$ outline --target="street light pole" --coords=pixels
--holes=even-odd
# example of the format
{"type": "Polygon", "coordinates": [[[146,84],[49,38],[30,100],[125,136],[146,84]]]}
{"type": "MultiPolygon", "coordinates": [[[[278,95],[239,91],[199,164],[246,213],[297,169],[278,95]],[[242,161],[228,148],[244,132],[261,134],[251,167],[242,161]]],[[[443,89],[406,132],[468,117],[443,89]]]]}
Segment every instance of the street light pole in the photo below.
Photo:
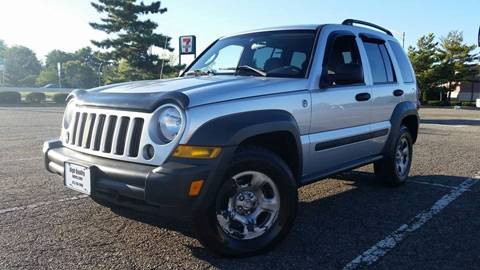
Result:
{"type": "Polygon", "coordinates": [[[57,64],[58,81],[58,88],[61,88],[61,64],[59,61],[57,64]]]}
{"type": "Polygon", "coordinates": [[[97,74],[98,78],[98,85],[100,88],[101,84],[101,70],[103,63],[102,61],[99,66],[97,74]]]}
{"type": "MultiPolygon", "coordinates": [[[[165,59],[162,59],[161,69],[160,74],[160,79],[164,78],[163,77],[163,72],[165,59]]],[[[168,41],[168,37],[166,35],[165,37],[164,52],[165,52],[167,45],[168,41]]]]}

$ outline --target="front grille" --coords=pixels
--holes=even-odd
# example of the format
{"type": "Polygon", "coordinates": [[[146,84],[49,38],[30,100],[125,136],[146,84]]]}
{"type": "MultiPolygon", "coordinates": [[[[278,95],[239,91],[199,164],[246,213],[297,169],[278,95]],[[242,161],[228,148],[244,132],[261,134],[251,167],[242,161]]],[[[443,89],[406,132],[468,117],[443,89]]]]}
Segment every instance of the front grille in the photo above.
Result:
{"type": "Polygon", "coordinates": [[[73,123],[73,127],[71,131],[70,137],[67,142],[69,145],[93,151],[123,156],[134,157],[138,156],[143,127],[144,125],[144,119],[139,117],[119,116],[99,113],[85,112],[76,112],[73,123]]]}

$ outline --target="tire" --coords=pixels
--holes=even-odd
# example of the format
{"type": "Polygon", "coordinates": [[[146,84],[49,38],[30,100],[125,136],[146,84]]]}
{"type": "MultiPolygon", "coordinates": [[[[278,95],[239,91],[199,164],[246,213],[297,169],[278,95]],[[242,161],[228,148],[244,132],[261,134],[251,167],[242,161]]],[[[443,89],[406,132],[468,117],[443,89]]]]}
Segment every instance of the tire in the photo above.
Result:
{"type": "Polygon", "coordinates": [[[199,241],[208,249],[221,256],[230,257],[246,257],[261,254],[269,250],[287,235],[293,224],[296,214],[298,202],[297,186],[291,171],[283,160],[267,149],[256,147],[242,148],[237,152],[228,166],[221,183],[215,193],[215,197],[203,211],[199,211],[193,218],[194,226],[194,231],[199,241]],[[256,224],[250,223],[244,226],[239,220],[255,220],[256,224]],[[264,206],[272,209],[267,211],[263,210],[264,206]],[[239,201],[250,196],[252,199],[239,201]],[[248,218],[257,215],[255,219],[248,218]],[[255,190],[256,186],[262,186],[255,190]],[[257,207],[253,207],[256,203],[257,207]]]}
{"type": "Polygon", "coordinates": [[[377,178],[392,186],[398,186],[404,184],[407,180],[411,165],[413,156],[412,154],[413,146],[413,142],[411,134],[406,126],[401,126],[398,135],[392,141],[391,145],[388,147],[384,158],[374,163],[374,171],[377,178]]]}

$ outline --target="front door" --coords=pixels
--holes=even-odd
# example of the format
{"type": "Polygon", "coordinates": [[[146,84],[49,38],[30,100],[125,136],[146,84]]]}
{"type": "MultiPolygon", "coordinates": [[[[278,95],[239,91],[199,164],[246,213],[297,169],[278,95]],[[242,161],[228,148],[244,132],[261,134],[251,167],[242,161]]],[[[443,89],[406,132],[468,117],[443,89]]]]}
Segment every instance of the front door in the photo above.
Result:
{"type": "Polygon", "coordinates": [[[358,47],[358,38],[353,33],[345,31],[335,31],[327,35],[328,39],[323,60],[320,83],[317,88],[311,89],[311,96],[312,110],[308,149],[310,158],[306,161],[305,168],[306,177],[331,172],[360,160],[371,154],[369,150],[369,141],[371,105],[371,90],[366,83],[362,61],[358,47]]]}

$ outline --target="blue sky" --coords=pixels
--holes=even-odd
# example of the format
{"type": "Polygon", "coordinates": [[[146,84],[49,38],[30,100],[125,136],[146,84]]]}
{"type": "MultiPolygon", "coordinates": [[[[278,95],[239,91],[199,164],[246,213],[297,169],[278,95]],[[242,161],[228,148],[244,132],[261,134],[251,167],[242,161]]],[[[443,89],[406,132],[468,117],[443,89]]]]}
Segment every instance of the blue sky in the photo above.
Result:
{"type": "MultiPolygon", "coordinates": [[[[451,30],[460,30],[464,32],[465,41],[476,45],[478,29],[480,22],[480,0],[435,1],[431,0],[419,1],[410,0],[394,1],[364,0],[360,1],[306,0],[302,1],[272,0],[253,1],[229,0],[163,0],[161,4],[169,9],[167,13],[151,18],[159,23],[159,31],[174,38],[173,46],[178,47],[178,35],[193,34],[197,36],[197,49],[202,50],[211,42],[220,36],[251,29],[274,26],[294,24],[340,23],[344,18],[355,18],[373,22],[397,32],[406,32],[406,45],[413,45],[421,35],[432,32],[439,36],[444,36],[451,30]]],[[[27,1],[9,0],[0,0],[0,38],[10,45],[19,44],[32,48],[41,59],[51,49],[72,51],[90,44],[90,39],[101,39],[105,35],[92,29],[87,22],[99,20],[99,16],[91,6],[89,0],[31,0],[27,1]]]]}

